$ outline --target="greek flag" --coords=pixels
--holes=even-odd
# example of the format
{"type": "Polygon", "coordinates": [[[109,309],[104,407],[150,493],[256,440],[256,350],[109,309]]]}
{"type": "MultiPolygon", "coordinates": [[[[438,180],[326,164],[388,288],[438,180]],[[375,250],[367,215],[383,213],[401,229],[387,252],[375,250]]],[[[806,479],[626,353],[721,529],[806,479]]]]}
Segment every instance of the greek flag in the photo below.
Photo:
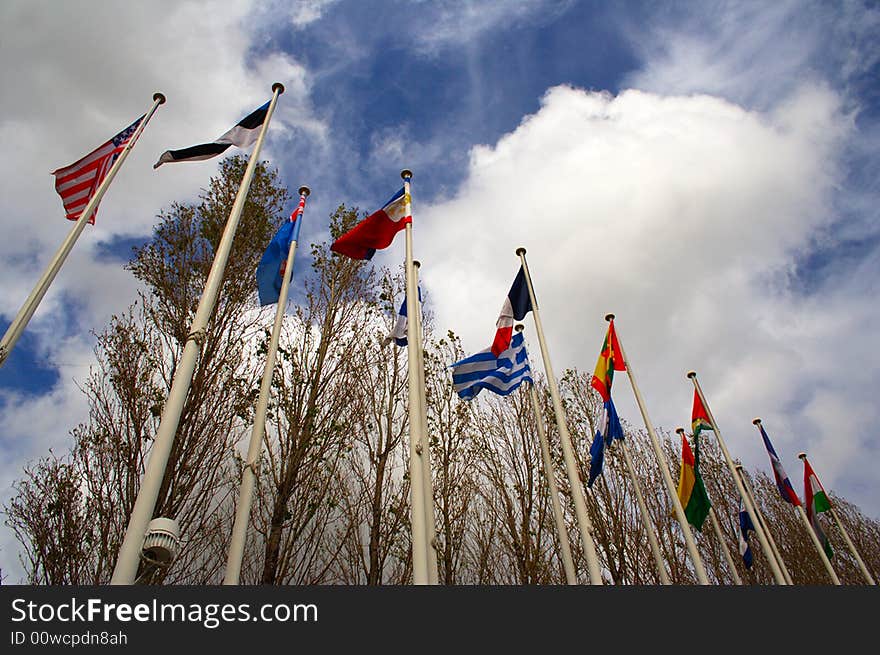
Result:
{"type": "Polygon", "coordinates": [[[496,357],[489,348],[452,364],[454,389],[462,399],[472,400],[483,388],[500,395],[508,395],[525,381],[532,382],[530,367],[522,333],[517,333],[512,339],[509,348],[496,357]]]}

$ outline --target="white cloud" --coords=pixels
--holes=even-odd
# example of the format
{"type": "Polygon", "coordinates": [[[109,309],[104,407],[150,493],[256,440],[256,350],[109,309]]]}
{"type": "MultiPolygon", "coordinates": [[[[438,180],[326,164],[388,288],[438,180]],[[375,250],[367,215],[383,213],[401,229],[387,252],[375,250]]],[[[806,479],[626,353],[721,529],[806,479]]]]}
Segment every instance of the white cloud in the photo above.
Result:
{"type": "MultiPolygon", "coordinates": [[[[461,335],[469,352],[489,344],[499,308],[519,265],[514,250],[525,245],[556,373],[571,365],[591,372],[606,329],[604,314],[612,310],[654,424],[670,429],[689,423],[693,390],[684,373],[695,368],[731,451],[750,467],[767,468],[767,457],[750,419],[760,414],[794,481],[799,481],[797,451],[806,450],[827,487],[841,492],[873,515],[880,515],[872,460],[879,447],[865,436],[879,418],[873,399],[878,358],[868,354],[873,333],[864,326],[877,323],[880,314],[843,288],[825,290],[821,300],[796,296],[785,284],[796,258],[832,218],[831,205],[840,174],[840,149],[853,129],[837,94],[825,85],[805,83],[769,112],[750,111],[721,98],[704,95],[673,96],[630,90],[615,97],[562,86],[549,89],[538,112],[493,145],[473,148],[467,179],[456,198],[422,210],[416,218],[415,247],[441,330],[450,327],[461,335]],[[844,352],[863,367],[861,374],[841,373],[838,362],[844,352]],[[847,445],[840,444],[842,425],[847,425],[847,445]]],[[[621,414],[637,425],[641,419],[623,375],[614,387],[621,414]]],[[[541,359],[531,317],[525,320],[533,361],[541,359]]]]}

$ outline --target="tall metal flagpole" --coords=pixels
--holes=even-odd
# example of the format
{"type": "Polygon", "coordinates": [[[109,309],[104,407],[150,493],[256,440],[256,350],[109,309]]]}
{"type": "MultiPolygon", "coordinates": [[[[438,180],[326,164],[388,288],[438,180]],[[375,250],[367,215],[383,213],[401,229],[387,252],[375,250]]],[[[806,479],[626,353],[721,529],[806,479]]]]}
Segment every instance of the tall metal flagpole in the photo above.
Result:
{"type": "MultiPolygon", "coordinates": [[[[541,449],[545,478],[547,483],[559,541],[562,562],[567,584],[572,585],[577,585],[577,577],[570,548],[569,537],[560,503],[553,465],[538,396],[533,383],[529,383],[529,392],[541,449]]],[[[525,328],[522,324],[517,324],[515,328],[519,333],[525,328]]]]}
{"type": "Polygon", "coordinates": [[[529,270],[525,257],[526,249],[520,246],[515,253],[520,257],[525,276],[538,338],[552,401],[573,501],[584,553],[587,562],[591,584],[602,586],[603,582],[598,557],[592,535],[593,529],[587,513],[582,482],[574,458],[571,439],[559,393],[556,379],[552,367],[529,270]]]}
{"type": "Polygon", "coordinates": [[[302,186],[299,190],[300,197],[293,233],[282,276],[282,284],[276,304],[276,312],[265,364],[246,461],[243,471],[239,496],[229,549],[223,585],[237,585],[239,582],[250,512],[252,507],[257,476],[259,470],[268,404],[283,320],[286,308],[299,234],[303,218],[306,199],[310,192],[309,186],[302,186]]]}
{"type": "Polygon", "coordinates": [[[736,471],[734,463],[726,446],[719,427],[707,402],[697,379],[696,371],[689,371],[686,376],[691,380],[713,427],[713,431],[724,456],[730,473],[736,485],[738,492],[743,500],[754,527],[763,551],[773,573],[777,585],[787,585],[786,579],[776,561],[766,536],[757,517],[754,505],[744,488],[739,476],[736,471]]]}
{"type": "Polygon", "coordinates": [[[259,136],[252,153],[220,241],[176,372],[164,409],[146,468],[111,579],[111,584],[118,585],[133,584],[139,564],[143,540],[155,507],[176,432],[210,317],[222,284],[225,267],[266,133],[279,96],[284,90],[284,86],[276,82],[272,87],[273,95],[259,136]]]}
{"type": "Polygon", "coordinates": [[[153,104],[99,186],[49,264],[42,276],[9,326],[0,343],[0,368],[6,360],[60,269],[84,229],[110,184],[157,108],[167,100],[160,91],[153,94],[153,104]]]}
{"type": "Polygon", "coordinates": [[[641,491],[641,486],[636,476],[629,452],[629,448],[625,438],[622,443],[624,459],[628,475],[632,483],[643,524],[645,527],[649,542],[662,585],[670,585],[672,584],[670,579],[660,552],[659,545],[649,513],[641,491]]]}
{"type": "MultiPolygon", "coordinates": [[[[421,309],[422,305],[419,301],[418,306],[419,310],[415,315],[417,323],[417,332],[419,336],[418,350],[419,387],[421,419],[423,428],[423,439],[420,445],[419,454],[421,458],[424,489],[426,536],[427,543],[426,547],[429,584],[439,584],[436,530],[434,511],[434,500],[430,445],[430,438],[428,434],[428,427],[425,384],[424,351],[422,340],[424,330],[421,309]]],[[[416,288],[419,289],[419,275],[420,261],[413,261],[416,288]]]]}
{"type": "Polygon", "coordinates": [[[766,535],[775,559],[779,566],[788,585],[794,584],[792,578],[782,557],[779,549],[756,500],[754,492],[744,472],[743,464],[737,464],[736,469],[745,490],[755,508],[756,515],[762,529],[766,535]]]}
{"type": "MultiPolygon", "coordinates": [[[[805,528],[810,536],[824,565],[832,581],[836,585],[842,585],[825,551],[816,534],[802,505],[798,505],[797,508],[803,521],[805,528]]],[[[798,456],[803,455],[802,459],[806,458],[806,454],[802,453],[798,456]]]]}
{"type": "MultiPolygon", "coordinates": [[[[427,548],[426,508],[423,468],[421,457],[424,429],[422,422],[420,381],[418,348],[420,343],[417,320],[407,320],[408,376],[408,404],[410,431],[410,459],[409,463],[410,481],[413,584],[418,585],[430,584],[427,548]]],[[[412,225],[409,221],[405,228],[406,248],[405,271],[405,288],[408,317],[415,317],[419,309],[417,285],[415,277],[415,267],[413,262],[412,225]]],[[[405,169],[400,172],[404,182],[405,215],[411,216],[410,182],[412,175],[411,170],[405,169]]]]}
{"type": "MultiPolygon", "coordinates": [[[[836,523],[849,549],[858,563],[862,574],[869,585],[877,585],[874,579],[871,575],[844,527],[837,514],[833,506],[830,506],[830,512],[836,523]]],[[[807,455],[803,451],[797,456],[806,462],[807,455]]],[[[810,532],[813,532],[811,527],[810,532]]]]}
{"type": "Polygon", "coordinates": [[[729,551],[714,510],[711,506],[709,510],[709,515],[713,528],[714,532],[722,550],[726,562],[736,585],[743,585],[742,580],[737,570],[733,559],[729,551]]]}
{"type": "MultiPolygon", "coordinates": [[[[685,539],[686,547],[693,565],[699,583],[703,585],[710,584],[704,565],[698,551],[697,546],[679,498],[657,436],[653,425],[648,415],[646,407],[635,378],[630,359],[626,356],[619,330],[617,330],[618,344],[626,367],[626,371],[650,439],[668,493],[672,501],[674,510],[681,527],[685,539]]],[[[605,318],[609,322],[614,319],[614,314],[608,313],[605,318]]]]}

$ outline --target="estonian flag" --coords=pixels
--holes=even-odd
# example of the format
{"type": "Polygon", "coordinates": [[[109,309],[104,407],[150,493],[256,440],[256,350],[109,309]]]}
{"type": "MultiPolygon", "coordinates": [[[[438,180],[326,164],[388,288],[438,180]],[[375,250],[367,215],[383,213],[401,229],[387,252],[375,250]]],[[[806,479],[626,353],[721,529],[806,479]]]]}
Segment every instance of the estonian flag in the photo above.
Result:
{"type": "Polygon", "coordinates": [[[164,163],[186,161],[196,161],[208,159],[221,154],[232,145],[243,148],[247,147],[255,143],[259,135],[259,131],[265,120],[270,102],[266,102],[265,104],[244,118],[232,128],[212,143],[202,144],[179,150],[169,150],[163,153],[154,166],[154,170],[164,163]]]}

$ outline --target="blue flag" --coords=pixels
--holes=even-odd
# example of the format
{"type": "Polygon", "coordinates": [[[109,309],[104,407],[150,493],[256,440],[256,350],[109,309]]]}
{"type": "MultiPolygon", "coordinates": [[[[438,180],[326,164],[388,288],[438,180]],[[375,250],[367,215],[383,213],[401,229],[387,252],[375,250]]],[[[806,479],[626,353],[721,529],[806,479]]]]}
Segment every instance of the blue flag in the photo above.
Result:
{"type": "Polygon", "coordinates": [[[624,439],[624,432],[612,399],[609,397],[608,401],[604,403],[602,428],[597,432],[590,450],[591,457],[588,487],[591,487],[596,478],[602,473],[604,462],[604,449],[606,445],[610,446],[614,439],[624,439]]]}
{"type": "Polygon", "coordinates": [[[743,507],[742,500],[740,500],[739,523],[740,527],[739,542],[740,553],[746,568],[750,569],[753,563],[753,556],[748,539],[749,531],[756,531],[748,513],[743,507]]]}
{"type": "Polygon", "coordinates": [[[596,478],[602,473],[604,461],[604,453],[605,439],[601,432],[597,430],[589,452],[591,456],[589,476],[588,483],[588,487],[591,487],[596,478]]]}
{"type": "Polygon", "coordinates": [[[301,198],[300,206],[293,213],[290,220],[285,222],[279,229],[269,244],[261,259],[256,272],[256,277],[259,300],[261,306],[278,302],[282,283],[282,279],[291,243],[298,240],[301,221],[297,220],[302,213],[303,202],[301,198]]]}

